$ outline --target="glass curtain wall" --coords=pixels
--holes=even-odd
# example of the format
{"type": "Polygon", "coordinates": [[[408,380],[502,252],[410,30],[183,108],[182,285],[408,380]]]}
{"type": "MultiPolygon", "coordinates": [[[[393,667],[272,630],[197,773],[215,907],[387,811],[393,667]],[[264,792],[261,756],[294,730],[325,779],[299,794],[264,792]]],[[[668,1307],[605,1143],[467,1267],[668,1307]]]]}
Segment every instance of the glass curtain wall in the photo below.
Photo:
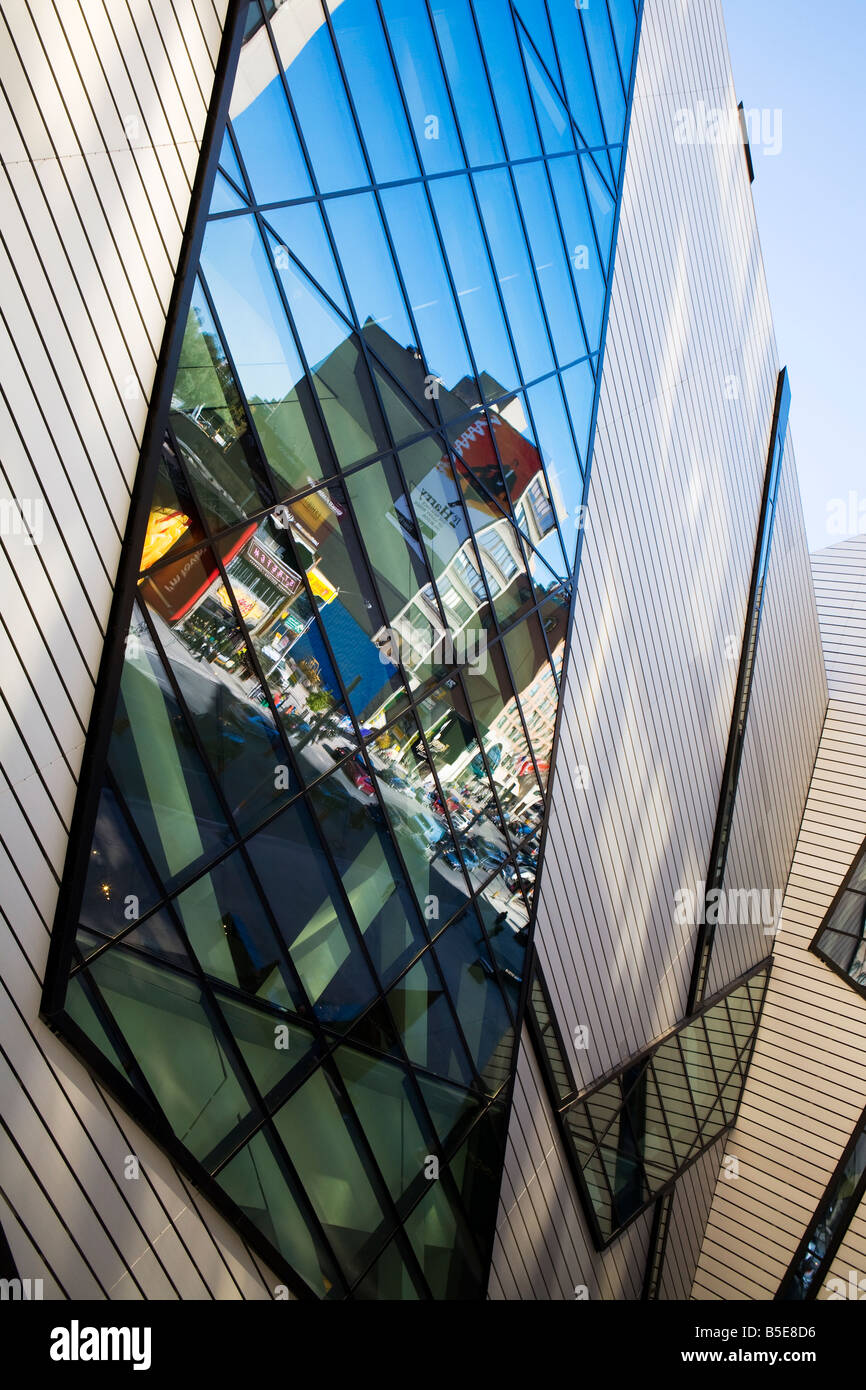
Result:
{"type": "Polygon", "coordinates": [[[546,985],[537,966],[532,975],[528,1020],[564,1145],[598,1247],[606,1246],[632,1219],[670,1189],[676,1178],[733,1123],[746,1080],[770,967],[766,961],[726,993],[709,1002],[653,1046],[586,1093],[578,1096],[546,985]]]}
{"type": "Polygon", "coordinates": [[[131,610],[122,639],[105,658],[120,675],[105,764],[84,769],[102,788],[75,900],[63,906],[74,935],[63,1016],[135,1093],[160,1134],[170,1135],[291,1273],[296,1293],[324,1298],[482,1298],[505,1143],[504,1132],[583,501],[637,28],[633,1],[419,0],[249,3],[202,245],[191,283],[131,610]]]}

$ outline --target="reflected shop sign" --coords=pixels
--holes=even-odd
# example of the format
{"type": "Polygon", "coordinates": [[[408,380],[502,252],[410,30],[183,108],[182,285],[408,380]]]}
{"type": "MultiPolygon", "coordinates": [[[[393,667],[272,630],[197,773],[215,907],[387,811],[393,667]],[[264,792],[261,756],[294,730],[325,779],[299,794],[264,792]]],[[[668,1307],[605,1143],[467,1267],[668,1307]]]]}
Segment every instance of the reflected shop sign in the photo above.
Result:
{"type": "Polygon", "coordinates": [[[249,561],[276,586],[293,597],[298,592],[302,584],[301,576],[295,571],[281,563],[274,554],[257,539],[253,539],[246,548],[245,557],[249,561]]]}

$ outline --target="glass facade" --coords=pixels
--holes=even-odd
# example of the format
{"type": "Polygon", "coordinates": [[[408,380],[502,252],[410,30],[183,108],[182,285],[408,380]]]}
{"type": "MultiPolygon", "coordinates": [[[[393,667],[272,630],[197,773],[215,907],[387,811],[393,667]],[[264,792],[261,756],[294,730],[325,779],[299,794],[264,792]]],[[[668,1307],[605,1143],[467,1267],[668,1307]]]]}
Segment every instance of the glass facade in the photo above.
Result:
{"type": "MultiPolygon", "coordinates": [[[[816,1298],[832,1266],[834,1256],[863,1199],[866,1188],[866,1115],[861,1120],[829,1185],[776,1296],[777,1301],[804,1301],[816,1298]]],[[[845,1297],[852,1296],[859,1301],[862,1297],[860,1284],[853,1296],[846,1290],[845,1297]]]]}
{"type": "Polygon", "coordinates": [[[550,0],[333,0],[303,5],[246,5],[212,193],[176,336],[169,403],[130,532],[140,537],[119,637],[105,654],[99,718],[62,906],[46,1015],[134,1098],[139,1115],[182,1156],[303,1298],[482,1298],[493,1232],[592,428],[638,23],[633,0],[550,0]]]}
{"type": "Polygon", "coordinates": [[[708,1003],[653,1046],[585,1094],[578,1095],[546,986],[538,969],[533,972],[527,1016],[568,1160],[584,1201],[586,1213],[599,1247],[607,1244],[632,1218],[654,1202],[692,1161],[715,1142],[734,1121],[753,1050],[761,1007],[769,978],[769,964],[765,962],[725,994],[708,1003]]]}
{"type": "Polygon", "coordinates": [[[848,874],[842,889],[812,943],[812,949],[832,968],[862,992],[866,992],[866,846],[858,855],[848,874]]]}

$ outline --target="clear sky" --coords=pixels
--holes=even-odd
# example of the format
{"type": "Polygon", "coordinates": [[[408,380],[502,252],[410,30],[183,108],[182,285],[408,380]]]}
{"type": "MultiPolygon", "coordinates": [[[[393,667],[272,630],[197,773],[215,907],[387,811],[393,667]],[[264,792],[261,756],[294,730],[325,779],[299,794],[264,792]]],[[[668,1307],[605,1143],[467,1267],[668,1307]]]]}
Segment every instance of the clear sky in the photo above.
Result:
{"type": "Polygon", "coordinates": [[[866,527],[866,101],[866,3],[854,0],[723,0],[737,96],[746,107],[781,111],[781,151],[774,156],[753,145],[756,178],[753,190],[781,362],[790,368],[792,392],[791,428],[796,451],[810,549],[817,549],[866,527]],[[844,519],[834,501],[844,499],[844,519]]]}

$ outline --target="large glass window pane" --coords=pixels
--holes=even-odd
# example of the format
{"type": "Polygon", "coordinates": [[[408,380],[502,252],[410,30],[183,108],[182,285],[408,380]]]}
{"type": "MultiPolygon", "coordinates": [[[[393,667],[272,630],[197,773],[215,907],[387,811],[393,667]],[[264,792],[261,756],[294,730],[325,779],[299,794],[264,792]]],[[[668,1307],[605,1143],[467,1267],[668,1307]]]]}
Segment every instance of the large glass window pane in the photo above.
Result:
{"type": "Polygon", "coordinates": [[[539,141],[519,48],[513,24],[509,0],[483,0],[482,4],[475,4],[474,8],[481,33],[481,40],[494,88],[495,101],[508,148],[508,157],[513,160],[534,157],[540,153],[539,141]]]}
{"type": "Polygon", "coordinates": [[[83,925],[92,927],[107,936],[113,936],[130,926],[128,911],[132,904],[137,917],[146,914],[162,895],[144,860],[131,828],[114,791],[109,785],[101,791],[83,898],[79,918],[83,925]]]}
{"type": "Polygon", "coordinates": [[[266,1097],[277,1088],[276,1095],[281,1098],[287,1088],[293,1089],[318,1060],[319,1049],[311,1032],[294,1023],[224,995],[218,995],[219,1006],[231,1034],[261,1096],[266,1097]]]}
{"type": "Polygon", "coordinates": [[[662,1104],[664,1108],[678,1164],[683,1162],[697,1140],[698,1130],[684,1066],[676,1035],[661,1045],[654,1054],[651,1065],[662,1104]]]}
{"type": "MultiPolygon", "coordinates": [[[[330,644],[347,691],[347,697],[362,726],[373,721],[386,704],[394,711],[394,694],[404,690],[396,668],[383,649],[386,644],[384,618],[375,595],[344,491],[336,487],[314,493],[286,505],[275,520],[285,541],[289,532],[297,568],[305,571],[316,608],[319,626],[330,644]]],[[[311,625],[298,649],[302,655],[307,643],[317,645],[313,657],[318,660],[321,679],[323,644],[311,625]]]]}
{"type": "Polygon", "coordinates": [[[478,1117],[486,1103],[485,1099],[477,1093],[469,1092],[442,1080],[419,1073],[416,1079],[441,1147],[447,1154],[453,1151],[478,1117]]]}
{"type": "Polygon", "coordinates": [[[447,90],[425,8],[413,0],[383,0],[383,11],[414,134],[426,174],[437,173],[463,167],[464,162],[452,114],[447,90]]]}
{"type": "Polygon", "coordinates": [[[380,182],[417,176],[419,171],[392,65],[374,0],[327,0],[340,54],[375,177],[380,182]]]}
{"type": "MultiPolygon", "coordinates": [[[[359,946],[353,925],[306,808],[295,804],[248,842],[248,851],[288,951],[319,1020],[340,1031],[348,1028],[375,996],[377,987],[359,946]]],[[[343,808],[348,815],[348,785],[343,808]]]]}
{"type": "Polygon", "coordinates": [[[472,1085],[473,1074],[463,1046],[460,1040],[445,990],[429,950],[412,967],[389,992],[388,1003],[410,1061],[428,1071],[465,1086],[472,1085]]]}
{"type": "Polygon", "coordinates": [[[218,1175],[217,1181],[244,1214],[283,1255],[292,1268],[320,1298],[344,1296],[342,1282],[320,1238],[300,1205],[284,1164],[277,1158],[269,1136],[264,1131],[255,1135],[248,1144],[218,1175]]]}
{"type": "Polygon", "coordinates": [[[845,973],[850,973],[858,952],[859,943],[857,938],[841,934],[829,929],[824,929],[818,939],[817,945],[820,950],[845,973]]]}
{"type": "MultiPolygon", "coordinates": [[[[268,691],[274,700],[281,723],[294,754],[294,763],[306,783],[316,779],[343,759],[355,747],[355,736],[338,680],[322,634],[318,603],[333,594],[326,578],[313,565],[306,570],[308,589],[302,574],[302,562],[290,542],[288,530],[279,527],[273,514],[254,527],[227,535],[220,543],[230,595],[241,614],[268,691]]],[[[291,784],[292,777],[286,756],[280,755],[271,775],[275,786],[291,784]]],[[[251,697],[265,700],[260,684],[251,691],[251,697]]]]}
{"type": "Polygon", "coordinates": [[[118,947],[93,960],[88,971],[99,989],[178,1139],[204,1164],[229,1136],[239,1132],[241,1127],[254,1121],[250,1101],[237,1077],[218,1024],[196,983],[118,947]]]}
{"type": "Polygon", "coordinates": [[[314,387],[339,465],[344,468],[381,451],[387,446],[387,438],[370,376],[356,336],[343,319],[307,278],[275,238],[268,232],[269,245],[309,369],[309,378],[314,387]]]}
{"type": "Polygon", "coordinates": [[[176,559],[201,545],[206,539],[207,534],[195,499],[170,436],[166,434],[163,439],[139,567],[143,573],[158,564],[176,559]]]}
{"type": "MultiPolygon", "coordinates": [[[[742,1056],[754,1032],[754,1020],[751,1006],[747,992],[743,986],[726,996],[723,1002],[726,1006],[733,1030],[735,1043],[742,1056]]],[[[746,1061],[744,1057],[740,1065],[746,1061]]]]}
{"type": "Polygon", "coordinates": [[[536,118],[546,153],[555,154],[574,148],[574,135],[569,112],[556,85],[549,59],[547,65],[536,48],[529,40],[522,25],[517,24],[518,36],[529,83],[536,118]]]}
{"type": "Polygon", "coordinates": [[[857,891],[861,893],[866,893],[866,853],[857,862],[847,886],[850,891],[857,891]]]}
{"type": "MultiPolygon", "coordinates": [[[[197,501],[211,529],[217,531],[270,503],[270,489],[262,478],[261,467],[239,395],[201,285],[196,281],[173,389],[170,423],[197,501]]],[[[169,527],[176,541],[204,538],[196,534],[195,515],[182,505],[186,498],[180,495],[177,508],[170,504],[175,499],[154,497],[148,540],[167,537],[169,527]]],[[[170,473],[175,489],[184,487],[177,466],[170,473]]],[[[164,459],[164,468],[169,468],[169,459],[164,459]]]]}
{"type": "MultiPolygon", "coordinates": [[[[584,29],[608,143],[621,141],[624,132],[625,114],[625,101],[620,73],[606,4],[593,3],[578,13],[584,29]]],[[[566,0],[557,0],[561,6],[566,0]]]]}
{"type": "Polygon", "coordinates": [[[464,175],[431,183],[431,193],[456,290],[478,371],[492,378],[489,384],[482,378],[486,399],[493,399],[519,385],[517,369],[506,332],[499,301],[468,180],[464,175]]]}
{"type": "Polygon", "coordinates": [[[387,1236],[392,1222],[384,1214],[359,1148],[359,1136],[355,1122],[346,1112],[338,1092],[321,1068],[288,1100],[275,1117],[275,1125],[329,1241],[350,1281],[360,1276],[387,1236]]]}
{"type": "Polygon", "coordinates": [[[211,214],[215,214],[231,210],[244,209],[248,206],[225,177],[218,169],[213,188],[209,210],[211,214]]]}
{"type": "Polygon", "coordinates": [[[582,466],[585,470],[588,465],[589,440],[595,391],[595,378],[590,360],[585,360],[568,369],[561,374],[561,378],[582,466]]]}
{"type": "Polygon", "coordinates": [[[432,10],[437,35],[470,167],[499,162],[504,155],[487,77],[478,47],[477,37],[468,0],[435,0],[432,10]]]}
{"type": "Polygon", "coordinates": [[[540,163],[517,166],[513,171],[532,253],[536,273],[559,364],[572,362],[588,350],[578,315],[573,283],[556,218],[546,166],[540,163]]]}
{"type": "Polygon", "coordinates": [[[239,830],[246,831],[277,809],[292,789],[289,778],[280,776],[279,770],[285,763],[284,749],[251,661],[246,633],[237,619],[221,573],[210,549],[186,558],[180,575],[174,566],[152,570],[140,589],[150,609],[163,651],[195,725],[195,730],[239,830]],[[172,614],[164,611],[177,603],[182,606],[172,614]]]}
{"type": "Polygon", "coordinates": [[[491,862],[508,853],[508,843],[499,824],[498,810],[482,752],[471,719],[471,714],[460,686],[445,683],[418,706],[418,714],[441,792],[435,794],[431,804],[436,814],[451,821],[464,863],[473,886],[480,887],[491,875],[491,862]],[[487,843],[483,849],[478,846],[479,837],[487,843]]]}
{"type": "Polygon", "coordinates": [[[320,192],[367,186],[369,178],[327,25],[317,2],[314,13],[298,14],[293,6],[275,16],[272,25],[278,51],[306,147],[320,192]]]}
{"type": "Polygon", "coordinates": [[[467,889],[460,859],[446,821],[434,809],[436,794],[428,752],[420,737],[419,725],[410,713],[395,722],[370,745],[370,759],[376,772],[380,796],[386,810],[390,827],[402,854],[413,889],[430,931],[450,920],[466,901],[467,889]]]}
{"type": "Polygon", "coordinates": [[[434,1297],[438,1299],[476,1299],[483,1296],[483,1273],[463,1222],[459,1220],[449,1197],[441,1183],[431,1183],[431,1190],[416,1207],[407,1219],[405,1229],[434,1297]]]}
{"type": "Polygon", "coordinates": [[[147,850],[164,883],[169,884],[203,856],[211,856],[230,841],[230,834],[208,773],[201,760],[159,656],[154,647],[146,626],[135,609],[125,650],[119,697],[109,752],[109,765],[116,783],[147,850]]]}
{"type": "Polygon", "coordinates": [[[680,1043],[690,1087],[698,1119],[702,1129],[716,1105],[718,1097],[718,1088],[710,1055],[709,1046],[701,1018],[697,1020],[680,1032],[680,1043]]]}
{"type": "Polygon", "coordinates": [[[589,202],[605,272],[609,269],[615,213],[615,198],[601,177],[592,157],[588,155],[580,155],[580,165],[586,184],[589,202]]]}
{"type": "Polygon", "coordinates": [[[546,6],[537,4],[534,0],[515,0],[513,7],[515,12],[518,31],[527,36],[540,61],[551,76],[557,74],[557,57],[546,12],[546,6]]]}
{"type": "Polygon", "coordinates": [[[312,402],[304,371],[277,290],[273,272],[253,218],[239,217],[209,223],[202,252],[202,266],[225,334],[269,464],[288,490],[295,490],[322,476],[322,463],[311,434],[312,402]]]}
{"type": "Polygon", "coordinates": [[[424,188],[418,184],[382,190],[383,206],[420,339],[418,346],[423,356],[423,365],[429,381],[428,390],[436,393],[444,415],[465,414],[466,405],[438,386],[454,387],[472,372],[462,327],[456,311],[453,296],[424,188]]]}
{"type": "Polygon", "coordinates": [[[326,210],[352,297],[358,323],[363,326],[371,319],[383,328],[392,339],[404,347],[412,341],[412,332],[373,194],[368,193],[327,200],[326,210]]]}
{"type": "Polygon", "coordinates": [[[424,1165],[430,1146],[423,1134],[415,1111],[416,1105],[410,1080],[404,1068],[396,1063],[385,1059],[372,1057],[342,1046],[336,1052],[334,1058],[365,1134],[392,1196],[396,1202],[412,1186],[417,1190],[424,1179],[424,1165]]]}
{"type": "Polygon", "coordinates": [[[73,1022],[78,1026],[105,1057],[122,1075],[127,1072],[126,1064],[108,1034],[103,1017],[103,1010],[97,1007],[93,997],[92,987],[82,973],[71,976],[68,983],[64,1003],[64,1010],[73,1022]]]}
{"type": "Polygon", "coordinates": [[[415,1301],[421,1297],[402,1253],[400,1241],[395,1237],[353,1291],[351,1296],[355,1300],[374,1301],[415,1301]]]}
{"type": "Polygon", "coordinates": [[[275,233],[279,244],[275,249],[275,259],[279,269],[289,256],[299,262],[308,280],[322,293],[327,295],[349,324],[351,314],[324,222],[320,204],[315,201],[291,206],[271,209],[265,214],[266,223],[275,233]],[[281,247],[285,248],[286,255],[282,254],[281,247]]]}
{"type": "Polygon", "coordinates": [[[456,425],[449,428],[450,445],[461,461],[455,470],[471,510],[473,497],[491,516],[486,498],[491,495],[506,516],[513,515],[524,540],[523,550],[526,554],[536,586],[542,590],[549,586],[555,576],[567,574],[552,501],[541,458],[519,396],[513,396],[506,406],[493,406],[488,417],[480,415],[468,426],[456,425]]]}
{"type": "Polygon", "coordinates": [[[391,459],[351,474],[346,480],[346,488],[354,509],[360,535],[368,541],[368,553],[391,631],[383,634],[383,649],[387,656],[400,661],[413,685],[421,683],[442,666],[445,626],[433,591],[423,546],[396,468],[391,459]]]}
{"type": "Polygon", "coordinates": [[[736,1065],[738,1048],[735,1044],[732,1030],[727,1012],[723,1001],[703,1014],[703,1019],[708,1038],[717,1075],[720,1081],[727,1076],[736,1065]]]}
{"type": "Polygon", "coordinates": [[[613,1208],[619,1225],[624,1224],[648,1200],[650,1193],[646,1180],[634,1128],[627,1111],[621,1110],[598,1149],[604,1172],[613,1194],[613,1208]]]}
{"type": "Polygon", "coordinates": [[[228,126],[227,125],[222,141],[219,160],[221,171],[234,183],[245,199],[249,202],[249,189],[239,164],[228,126]]]}
{"type": "Polygon", "coordinates": [[[510,1079],[514,1035],[503,995],[496,980],[488,946],[481,930],[477,915],[470,909],[436,939],[435,949],[468,1046],[485,1087],[491,1094],[496,1094],[510,1079]]]}
{"type": "Polygon", "coordinates": [[[286,967],[273,929],[241,856],[236,852],[199,879],[176,899],[175,906],[200,965],[206,973],[277,1005],[298,1009],[303,1002],[286,967]]]}
{"type": "Polygon", "coordinates": [[[233,132],[238,143],[255,199],[259,204],[306,196],[312,192],[305,161],[266,29],[262,27],[243,44],[229,109],[233,132]]]}
{"type": "Polygon", "coordinates": [[[583,478],[576,454],[559,380],[552,377],[531,387],[527,393],[552,501],[558,518],[570,565],[574,564],[583,495],[583,478]]]}
{"type": "Polygon", "coordinates": [[[850,935],[857,940],[861,938],[866,928],[866,896],[849,888],[841,896],[831,915],[827,919],[826,928],[839,933],[850,935]]]}
{"type": "Polygon", "coordinates": [[[504,639],[514,684],[516,688],[530,742],[544,790],[548,781],[558,698],[554,672],[549,659],[539,618],[531,614],[527,619],[508,632],[504,639]]]}
{"type": "Polygon", "coordinates": [[[449,1172],[458,1188],[463,1209],[473,1230],[482,1232],[494,1229],[500,1197],[499,1157],[504,1147],[506,1136],[506,1107],[500,1101],[488,1108],[449,1165],[449,1172]]]}
{"type": "Polygon", "coordinates": [[[474,175],[474,182],[512,335],[514,340],[524,380],[529,381],[552,370],[554,365],[547,329],[541,312],[535,280],[519,215],[515,204],[510,175],[506,170],[493,170],[474,175]]]}
{"type": "Polygon", "coordinates": [[[492,959],[499,971],[501,982],[514,1012],[519,1009],[520,992],[525,972],[529,913],[526,903],[532,892],[528,873],[521,868],[516,871],[525,880],[526,896],[515,882],[515,871],[510,863],[503,866],[476,899],[476,906],[486,931],[492,959]]]}
{"type": "Polygon", "coordinates": [[[627,87],[632,65],[636,32],[636,16],[632,0],[608,0],[608,6],[614,31],[623,79],[627,87]]]}
{"type": "Polygon", "coordinates": [[[357,924],[381,981],[385,986],[423,944],[417,912],[406,884],[393,843],[385,828],[385,819],[368,774],[366,785],[357,786],[358,776],[351,764],[311,790],[310,798],[357,924]]]}
{"type": "Polygon", "coordinates": [[[501,646],[497,644],[489,648],[486,669],[467,669],[464,673],[464,682],[483,744],[513,849],[532,841],[541,823],[543,804],[539,787],[535,778],[518,707],[501,646]]]}
{"type": "Polygon", "coordinates": [[[585,143],[591,147],[605,144],[605,136],[601,124],[585,42],[576,6],[569,0],[549,0],[549,10],[556,39],[559,60],[565,82],[565,94],[570,110],[585,143]]]}
{"type": "Polygon", "coordinates": [[[551,161],[549,166],[556,202],[570,260],[573,280],[579,301],[590,352],[599,349],[605,296],[605,283],[596,243],[594,226],[590,215],[581,175],[581,165],[577,155],[551,161]]]}
{"type": "Polygon", "coordinates": [[[665,1120],[665,1115],[654,1077],[651,1071],[647,1075],[641,1144],[641,1152],[649,1185],[654,1191],[675,1175],[677,1166],[665,1120]]]}
{"type": "Polygon", "coordinates": [[[473,488],[466,474],[461,474],[459,485],[440,436],[434,436],[404,450],[400,454],[401,467],[408,486],[429,565],[437,584],[455,649],[454,659],[460,662],[474,659],[486,644],[486,634],[492,623],[484,589],[481,585],[481,597],[467,581],[467,569],[460,561],[465,558],[477,573],[479,562],[463,505],[473,517],[473,526],[480,530],[498,520],[509,526],[496,507],[473,488]]]}

